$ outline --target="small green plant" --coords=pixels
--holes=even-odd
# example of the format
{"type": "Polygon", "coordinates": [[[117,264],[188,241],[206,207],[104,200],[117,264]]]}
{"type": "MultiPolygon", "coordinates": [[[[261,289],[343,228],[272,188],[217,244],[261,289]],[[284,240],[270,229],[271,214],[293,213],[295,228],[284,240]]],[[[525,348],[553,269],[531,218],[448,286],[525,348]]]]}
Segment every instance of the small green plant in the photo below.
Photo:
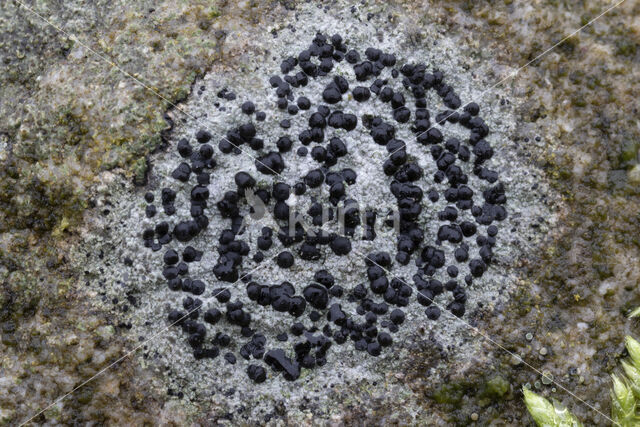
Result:
{"type": "Polygon", "coordinates": [[[640,316],[640,307],[638,307],[631,312],[628,317],[631,318],[637,317],[640,316]]]}
{"type": "Polygon", "coordinates": [[[612,399],[612,417],[616,423],[624,427],[629,426],[636,426],[640,425],[640,418],[638,415],[640,396],[640,343],[627,335],[625,344],[630,357],[628,361],[624,359],[621,363],[625,374],[620,378],[612,374],[613,386],[611,393],[612,399]]]}
{"type": "MultiPolygon", "coordinates": [[[[640,343],[628,335],[625,339],[625,344],[630,358],[621,362],[624,374],[620,376],[612,374],[613,385],[611,391],[611,417],[615,426],[626,427],[635,427],[640,426],[640,417],[638,413],[640,409],[640,343]]],[[[524,399],[528,410],[535,422],[541,427],[559,427],[582,426],[579,420],[567,409],[563,407],[557,402],[552,403],[528,389],[523,388],[524,399]]],[[[628,317],[634,317],[640,314],[638,308],[628,317]]]]}
{"type": "Polygon", "coordinates": [[[524,400],[530,414],[539,427],[567,427],[582,426],[578,419],[567,409],[562,406],[557,402],[552,403],[545,398],[526,388],[523,388],[524,400]]]}

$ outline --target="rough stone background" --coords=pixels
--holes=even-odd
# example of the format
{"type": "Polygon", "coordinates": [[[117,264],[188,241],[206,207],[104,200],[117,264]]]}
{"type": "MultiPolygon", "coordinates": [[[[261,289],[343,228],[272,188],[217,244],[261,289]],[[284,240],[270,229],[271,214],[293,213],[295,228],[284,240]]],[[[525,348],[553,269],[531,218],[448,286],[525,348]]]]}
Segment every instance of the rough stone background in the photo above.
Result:
{"type": "MultiPolygon", "coordinates": [[[[12,425],[36,412],[113,361],[133,345],[109,314],[97,309],[83,295],[83,273],[69,263],[69,249],[83,240],[84,215],[99,215],[95,197],[110,172],[143,184],[147,166],[146,157],[160,145],[168,101],[158,98],[11,0],[0,7],[0,251],[1,311],[0,420],[12,425]]],[[[478,327],[532,364],[548,371],[576,394],[608,414],[609,377],[623,353],[623,335],[638,331],[638,325],[624,319],[629,309],[640,304],[639,282],[640,126],[638,122],[640,58],[640,2],[629,0],[525,69],[502,89],[526,100],[517,112],[523,138],[542,128],[546,139],[526,143],[532,163],[542,168],[564,200],[560,223],[554,230],[544,251],[521,261],[521,285],[509,303],[487,314],[478,327]]],[[[269,25],[298,8],[295,1],[267,2],[183,1],[161,2],[28,2],[29,6],[175,103],[188,95],[192,81],[218,62],[233,62],[233,52],[224,47],[247,28],[269,25]]],[[[486,78],[497,82],[505,71],[530,60],[610,6],[612,2],[508,1],[498,2],[354,2],[361,11],[374,14],[400,14],[413,20],[417,27],[436,28],[459,42],[477,59],[494,65],[495,75],[486,78]]],[[[431,386],[422,375],[441,354],[421,353],[401,380],[421,396],[419,409],[432,415],[433,423],[467,425],[475,412],[478,424],[521,425],[530,423],[517,388],[525,383],[564,402],[588,424],[602,424],[603,419],[488,343],[484,359],[452,372],[446,382],[431,386]]],[[[33,422],[170,423],[207,422],[207,414],[194,412],[189,405],[155,391],[156,378],[135,359],[127,359],[37,418],[33,422]]],[[[384,396],[370,396],[364,389],[360,399],[333,421],[355,424],[403,420],[403,411],[386,405],[384,396]]],[[[332,2],[316,2],[331,8],[332,2]]]]}

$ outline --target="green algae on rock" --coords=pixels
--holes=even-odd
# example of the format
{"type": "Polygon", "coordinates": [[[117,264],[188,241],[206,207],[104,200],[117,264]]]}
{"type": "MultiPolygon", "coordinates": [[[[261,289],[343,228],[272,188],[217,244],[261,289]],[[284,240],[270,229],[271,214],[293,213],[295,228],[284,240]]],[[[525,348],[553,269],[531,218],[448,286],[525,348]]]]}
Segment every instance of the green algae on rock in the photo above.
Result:
{"type": "Polygon", "coordinates": [[[66,33],[61,33],[19,3],[9,2],[0,14],[0,24],[6,37],[0,46],[5,69],[0,78],[4,93],[0,104],[0,114],[4,119],[0,132],[8,141],[7,167],[2,168],[0,200],[3,214],[0,220],[0,230],[27,229],[42,233],[52,230],[65,218],[78,221],[78,215],[87,205],[87,187],[95,184],[95,171],[117,167],[128,169],[139,179],[141,173],[139,159],[157,148],[160,141],[156,136],[167,126],[162,113],[168,106],[186,95],[195,76],[204,72],[212,61],[219,56],[221,43],[210,24],[219,17],[219,7],[214,3],[202,1],[188,4],[144,2],[131,9],[109,2],[98,2],[90,8],[83,7],[81,2],[66,2],[62,6],[26,1],[26,6],[66,33]],[[163,99],[125,76],[95,54],[108,59],[162,95],[163,99]],[[21,192],[22,198],[10,197],[16,192],[21,192]],[[77,37],[77,44],[66,35],[77,37]]]}

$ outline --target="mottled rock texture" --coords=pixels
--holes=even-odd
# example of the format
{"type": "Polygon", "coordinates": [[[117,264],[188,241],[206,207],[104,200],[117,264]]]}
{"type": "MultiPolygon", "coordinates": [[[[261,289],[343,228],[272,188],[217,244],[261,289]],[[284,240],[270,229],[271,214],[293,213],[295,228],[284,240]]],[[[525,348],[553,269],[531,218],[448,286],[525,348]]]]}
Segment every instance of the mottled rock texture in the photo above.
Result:
{"type": "MultiPolygon", "coordinates": [[[[68,263],[68,252],[88,231],[82,217],[101,215],[110,172],[143,183],[149,154],[160,145],[166,108],[189,94],[192,81],[220,61],[230,67],[241,67],[243,53],[232,44],[253,28],[274,26],[296,13],[297,2],[92,2],[24,2],[33,9],[164,96],[162,100],[11,0],[0,9],[0,163],[0,212],[1,352],[0,418],[9,425],[29,417],[136,345],[109,313],[96,309],[84,291],[84,270],[68,263]]],[[[628,1],[520,72],[516,78],[503,83],[502,90],[522,100],[517,112],[519,143],[564,198],[560,224],[550,234],[545,250],[520,261],[520,286],[508,303],[485,315],[477,327],[533,365],[547,371],[581,397],[607,413],[609,377],[623,353],[623,335],[637,332],[638,325],[624,320],[628,309],[639,304],[639,243],[638,112],[640,60],[639,2],[628,1]]],[[[370,394],[366,388],[341,407],[335,421],[349,423],[403,421],[418,411],[429,415],[434,423],[467,425],[475,412],[478,426],[494,422],[518,425],[530,423],[517,388],[527,382],[564,402],[587,424],[603,424],[603,419],[559,390],[542,384],[541,377],[490,344],[476,339],[486,350],[485,358],[455,371],[439,386],[429,385],[424,377],[428,367],[445,355],[430,349],[425,338],[425,348],[403,374],[388,378],[387,394],[394,394],[394,382],[409,386],[420,399],[415,407],[390,408],[384,396],[370,394]]],[[[600,13],[613,3],[598,1],[580,3],[552,1],[456,2],[370,2],[354,3],[363,20],[370,13],[393,22],[397,15],[456,40],[476,61],[492,65],[493,73],[482,77],[488,87],[600,13]]],[[[126,360],[33,421],[108,423],[207,420],[194,404],[153,391],[163,380],[135,359],[126,360]]],[[[287,420],[285,403],[275,403],[273,420],[287,420]]],[[[332,2],[316,2],[321,7],[332,7],[332,2]]]]}

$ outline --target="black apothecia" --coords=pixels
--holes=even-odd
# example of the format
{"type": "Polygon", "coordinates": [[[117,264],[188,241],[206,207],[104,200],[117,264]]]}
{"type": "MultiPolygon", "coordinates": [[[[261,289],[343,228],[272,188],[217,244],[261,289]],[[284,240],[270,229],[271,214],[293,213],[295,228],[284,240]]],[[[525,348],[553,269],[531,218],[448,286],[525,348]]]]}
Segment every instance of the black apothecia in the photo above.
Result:
{"type": "Polygon", "coordinates": [[[450,293],[446,307],[454,316],[464,316],[468,287],[485,273],[491,261],[499,229],[495,224],[507,217],[505,189],[496,172],[484,165],[495,153],[486,138],[490,128],[479,115],[481,106],[472,102],[464,105],[441,71],[420,63],[399,64],[395,54],[370,47],[362,51],[350,48],[341,36],[318,34],[307,49],[282,61],[280,74],[268,79],[275,93],[272,105],[257,105],[256,100],[236,100],[236,94],[226,89],[218,93],[219,100],[238,103],[244,124],[228,129],[225,136],[214,135],[201,128],[190,139],[181,139],[175,148],[182,161],[170,176],[181,183],[189,183],[190,220],[174,220],[176,209],[176,190],[162,187],[157,208],[158,195],[145,193],[147,218],[159,218],[155,226],[141,231],[146,246],[154,251],[163,251],[163,274],[170,290],[185,294],[182,305],[169,311],[167,319],[181,328],[196,359],[218,358],[221,363],[236,364],[236,354],[249,361],[246,373],[255,383],[267,379],[266,365],[290,381],[299,378],[301,370],[323,366],[332,345],[349,345],[372,356],[379,356],[385,347],[393,347],[393,335],[405,324],[405,307],[412,303],[424,306],[424,321],[436,321],[442,313],[432,300],[450,293]],[[348,157],[350,149],[342,136],[356,129],[365,129],[371,139],[358,143],[385,146],[388,154],[379,166],[397,203],[399,226],[395,253],[380,251],[367,255],[361,283],[339,283],[322,264],[323,252],[333,257],[353,257],[352,244],[358,231],[361,239],[376,241],[376,223],[391,221],[385,214],[372,210],[360,211],[348,188],[359,184],[357,170],[338,167],[341,158],[348,157]],[[252,263],[273,262],[282,270],[295,268],[297,259],[318,264],[312,281],[297,291],[291,282],[259,283],[246,274],[247,256],[252,263]],[[235,188],[229,188],[220,200],[210,200],[209,185],[215,184],[216,156],[240,155],[242,150],[255,157],[255,170],[239,171],[235,176],[235,188]],[[246,204],[249,191],[260,199],[281,229],[263,228],[254,245],[243,239],[243,215],[239,206],[246,204]],[[242,291],[252,303],[290,316],[292,322],[271,342],[252,325],[252,306],[233,297],[242,291]],[[207,247],[186,246],[181,252],[171,247],[172,241],[190,242],[207,228],[213,215],[229,224],[207,247]],[[289,234],[290,206],[286,200],[295,195],[313,200],[306,214],[313,229],[296,226],[289,234]],[[208,283],[190,274],[190,265],[200,261],[205,251],[217,250],[217,261],[213,269],[217,283],[208,283]],[[292,159],[317,165],[294,182],[282,182],[280,174],[286,169],[285,154],[292,151],[292,159]],[[280,121],[282,135],[273,142],[261,139],[259,128],[270,112],[289,117],[280,121]],[[448,205],[432,220],[440,222],[436,236],[429,236],[422,222],[423,207],[445,199],[448,205]],[[348,103],[367,103],[376,100],[386,107],[392,120],[347,111],[348,103]],[[314,79],[324,83],[317,106],[308,96],[296,96],[297,89],[305,87],[314,79]],[[407,145],[412,143],[436,166],[430,176],[408,152],[407,145]],[[392,275],[394,263],[405,266],[415,263],[415,275],[407,280],[392,275]],[[470,162],[473,175],[488,184],[483,191],[475,190],[461,165],[470,162]],[[322,228],[327,221],[335,221],[339,211],[344,221],[344,234],[331,233],[322,228]],[[446,107],[444,111],[429,111],[427,92],[434,91],[446,107]],[[331,71],[343,60],[353,69],[354,82],[331,71]],[[446,137],[442,132],[452,125],[468,130],[467,138],[446,137]],[[238,333],[232,337],[214,328],[224,322],[233,326],[238,333]],[[400,125],[407,127],[414,136],[406,142],[398,137],[400,125]],[[204,303],[199,297],[206,293],[215,296],[215,304],[204,303]],[[289,128],[303,120],[303,130],[292,135],[289,128]],[[356,314],[343,309],[346,301],[357,305],[356,314]],[[449,260],[443,248],[444,244],[455,247],[449,260]],[[326,201],[315,196],[326,185],[326,201]]]}

